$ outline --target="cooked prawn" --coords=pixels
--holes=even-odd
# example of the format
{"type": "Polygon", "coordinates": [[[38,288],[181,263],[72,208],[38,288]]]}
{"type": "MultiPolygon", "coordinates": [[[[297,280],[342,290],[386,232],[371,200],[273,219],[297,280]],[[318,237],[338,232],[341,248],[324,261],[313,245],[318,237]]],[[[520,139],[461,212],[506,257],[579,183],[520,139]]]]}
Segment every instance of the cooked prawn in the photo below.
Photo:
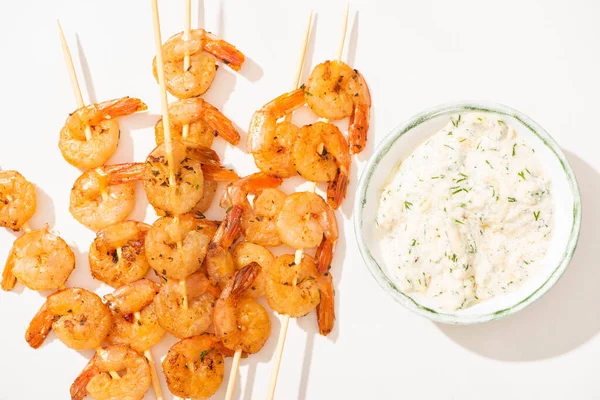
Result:
{"type": "Polygon", "coordinates": [[[227,283],[235,271],[231,254],[229,248],[239,235],[242,212],[241,206],[235,204],[227,213],[226,217],[220,225],[216,233],[208,246],[208,251],[204,263],[206,270],[213,281],[218,284],[223,288],[227,283]]]}
{"type": "Polygon", "coordinates": [[[24,178],[19,172],[10,170],[0,171],[0,227],[6,227],[14,230],[18,230],[32,217],[36,210],[36,195],[35,186],[24,178]]]}
{"type": "MultiPolygon", "coordinates": [[[[218,135],[228,142],[234,145],[238,144],[240,139],[240,135],[230,120],[221,113],[218,109],[199,97],[194,97],[173,102],[169,106],[169,112],[172,138],[178,140],[182,138],[182,130],[184,125],[189,125],[189,132],[187,137],[183,139],[202,146],[211,147],[214,137],[218,135]]],[[[155,126],[156,145],[162,144],[164,140],[164,130],[162,117],[155,126]]]]}
{"type": "Polygon", "coordinates": [[[320,117],[332,120],[337,120],[350,117],[348,133],[348,139],[351,154],[358,154],[365,148],[370,120],[371,99],[369,89],[363,76],[357,71],[341,61],[327,61],[316,66],[311,73],[304,90],[306,94],[306,101],[313,111],[320,117]]]}
{"type": "Polygon", "coordinates": [[[274,263],[269,267],[265,267],[266,273],[266,296],[269,306],[278,313],[288,315],[295,318],[306,315],[318,305],[320,300],[319,288],[317,284],[318,272],[312,257],[304,253],[300,264],[296,264],[294,255],[286,254],[276,258],[274,263]]]}
{"type": "Polygon", "coordinates": [[[210,180],[204,178],[204,184],[203,193],[202,197],[190,212],[192,214],[202,214],[206,212],[210,207],[216,195],[217,190],[218,186],[218,182],[210,180]]]}
{"type": "Polygon", "coordinates": [[[247,139],[247,149],[253,156],[257,167],[263,172],[284,178],[292,176],[296,173],[292,157],[292,145],[296,138],[299,129],[289,121],[277,122],[284,116],[303,106],[306,102],[303,89],[298,89],[291,92],[283,94],[270,102],[254,113],[250,123],[247,139]]]}
{"type": "Polygon", "coordinates": [[[83,400],[88,394],[97,400],[141,400],[150,387],[151,381],[151,371],[146,358],[138,354],[127,346],[121,345],[115,345],[99,349],[70,387],[71,400],[83,400]],[[119,379],[113,379],[108,372],[115,372],[119,373],[119,379]]]}
{"type": "Polygon", "coordinates": [[[179,338],[183,338],[201,334],[207,330],[212,322],[214,304],[221,291],[212,282],[203,271],[199,271],[185,278],[185,286],[181,285],[179,281],[169,280],[163,284],[159,292],[154,299],[154,306],[159,324],[168,332],[179,338]],[[182,304],[187,294],[188,307],[184,308],[182,304]]]}
{"type": "Polygon", "coordinates": [[[135,188],[134,181],[142,179],[145,168],[143,163],[126,163],[124,164],[108,165],[84,172],[76,181],[71,191],[69,210],[75,219],[90,229],[98,230],[125,219],[133,210],[135,203],[135,188]]]}
{"type": "MultiPolygon", "coordinates": [[[[217,68],[214,57],[220,60],[234,70],[238,71],[245,60],[245,56],[231,44],[202,29],[194,29],[186,37],[184,32],[178,33],[167,40],[163,46],[165,83],[168,91],[177,98],[187,98],[199,96],[207,91],[214,79],[217,68]],[[190,55],[190,66],[186,71],[183,67],[183,61],[186,54],[190,55]]],[[[153,72],[157,81],[156,57],[153,62],[153,72]]]]}
{"type": "Polygon", "coordinates": [[[174,181],[175,188],[171,187],[169,162],[166,153],[166,144],[164,143],[153,150],[147,158],[144,179],[144,188],[149,202],[156,209],[161,210],[168,215],[179,215],[190,211],[198,202],[203,197],[204,179],[202,164],[208,164],[216,167],[220,167],[218,155],[212,149],[184,141],[172,140],[172,149],[174,181]]]}
{"type": "Polygon", "coordinates": [[[327,193],[327,201],[334,209],[338,208],[345,197],[349,178],[351,159],[347,142],[339,129],[334,124],[323,122],[319,122],[302,127],[299,131],[297,139],[294,143],[292,155],[297,172],[307,180],[315,182],[329,182],[327,193]]]}
{"type": "Polygon", "coordinates": [[[311,192],[297,192],[287,196],[281,212],[277,219],[277,230],[283,243],[296,249],[301,249],[317,247],[321,243],[324,238],[334,243],[338,240],[338,230],[336,218],[333,209],[325,202],[321,196],[311,192]]]}
{"type": "Polygon", "coordinates": [[[175,395],[181,397],[201,398],[203,399],[211,397],[219,388],[223,380],[224,374],[224,361],[223,356],[231,356],[232,352],[223,346],[219,339],[214,334],[204,334],[183,339],[172,346],[162,363],[163,368],[168,388],[175,395]]]}
{"type": "Polygon", "coordinates": [[[264,345],[270,334],[271,325],[269,317],[265,309],[253,299],[244,297],[247,291],[251,288],[261,269],[258,263],[252,262],[234,274],[228,282],[215,306],[214,315],[214,326],[215,334],[220,337],[224,346],[234,351],[241,350],[245,353],[250,354],[258,352],[264,345]]]}
{"type": "Polygon", "coordinates": [[[125,344],[130,346],[140,354],[149,349],[160,341],[166,331],[158,323],[154,308],[153,300],[160,289],[159,285],[149,279],[142,279],[120,287],[112,293],[104,296],[104,301],[112,312],[113,318],[113,325],[106,340],[108,344],[125,344]]]}
{"type": "Polygon", "coordinates": [[[67,288],[54,293],[48,297],[46,301],[32,320],[26,332],[26,340],[32,348],[39,348],[52,328],[57,336],[66,346],[76,350],[87,350],[99,347],[107,335],[111,327],[111,315],[107,306],[103,304],[101,298],[93,292],[79,288],[67,288]]]}
{"type": "Polygon", "coordinates": [[[271,267],[275,261],[275,257],[267,248],[247,241],[237,243],[232,250],[233,263],[236,271],[253,262],[258,263],[261,267],[259,272],[252,285],[245,292],[248,297],[257,298],[265,295],[265,280],[266,270],[271,267]]]}
{"type": "Polygon", "coordinates": [[[145,244],[146,256],[150,265],[162,279],[166,281],[170,279],[180,280],[200,269],[208,250],[208,246],[217,229],[217,225],[206,219],[200,214],[185,214],[178,217],[163,217],[157,220],[147,234],[145,244]]]}
{"type": "Polygon", "coordinates": [[[115,153],[120,137],[119,123],[113,118],[129,115],[141,111],[147,110],[147,106],[139,99],[127,97],[118,99],[112,100],[79,108],[70,115],[60,133],[59,148],[64,158],[69,164],[82,169],[88,169],[101,166],[115,153]],[[91,138],[87,141],[85,131],[89,126],[91,133],[91,138]]]}
{"type": "Polygon", "coordinates": [[[276,224],[277,218],[283,207],[287,194],[276,188],[265,188],[257,191],[253,201],[253,214],[246,213],[242,221],[242,230],[247,240],[265,246],[277,246],[282,243],[277,231],[276,224]]]}
{"type": "Polygon", "coordinates": [[[48,226],[44,228],[28,232],[19,237],[14,243],[6,262],[2,280],[2,290],[12,290],[17,280],[32,290],[54,290],[62,287],[69,277],[75,267],[75,257],[73,252],[66,242],[54,233],[50,232],[48,226]]]}
{"type": "Polygon", "coordinates": [[[113,287],[119,287],[142,278],[146,275],[149,267],[145,252],[145,239],[150,226],[144,223],[130,220],[113,224],[99,231],[90,247],[88,256],[90,268],[93,277],[113,287]]]}
{"type": "Polygon", "coordinates": [[[271,212],[273,208],[272,206],[276,206],[282,196],[277,192],[269,192],[263,196],[259,196],[259,201],[254,204],[259,206],[258,214],[248,200],[247,195],[251,193],[258,193],[262,190],[279,186],[283,182],[281,178],[263,173],[255,173],[230,184],[223,193],[220,204],[224,208],[228,208],[234,205],[238,205],[242,207],[242,232],[246,239],[255,243],[266,246],[276,246],[282,244],[276,231],[271,212]],[[263,205],[260,200],[261,197],[265,200],[263,205]],[[268,204],[273,200],[276,204],[268,204]]]}

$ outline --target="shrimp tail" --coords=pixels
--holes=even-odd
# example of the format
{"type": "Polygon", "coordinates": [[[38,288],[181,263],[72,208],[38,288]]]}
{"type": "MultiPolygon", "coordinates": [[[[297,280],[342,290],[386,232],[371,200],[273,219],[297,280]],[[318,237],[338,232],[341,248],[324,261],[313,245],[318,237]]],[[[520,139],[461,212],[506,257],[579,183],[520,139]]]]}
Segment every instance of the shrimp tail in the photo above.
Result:
{"type": "Polygon", "coordinates": [[[353,111],[350,121],[351,121],[348,132],[348,139],[351,154],[358,154],[365,148],[367,140],[367,135],[369,123],[369,118],[370,111],[365,105],[358,105],[353,111]]]}
{"type": "Polygon", "coordinates": [[[222,114],[217,108],[205,102],[206,106],[204,113],[204,120],[217,134],[232,145],[237,145],[240,140],[240,134],[229,119],[222,114]]]}
{"type": "Polygon", "coordinates": [[[26,341],[32,348],[36,349],[40,347],[45,340],[52,327],[52,324],[56,321],[58,317],[52,313],[51,313],[46,304],[44,304],[33,318],[28,327],[25,336],[26,341]]]}
{"type": "Polygon", "coordinates": [[[334,297],[334,292],[331,274],[327,272],[321,275],[317,278],[320,296],[320,302],[317,307],[317,314],[319,330],[321,335],[326,336],[333,330],[335,320],[334,297]]]}
{"type": "Polygon", "coordinates": [[[1,288],[5,291],[9,291],[13,289],[16,284],[16,278],[12,272],[13,264],[13,260],[12,251],[8,258],[6,262],[5,267],[2,274],[1,288]]]}
{"type": "Polygon", "coordinates": [[[263,173],[259,172],[248,176],[242,179],[236,183],[245,193],[254,193],[260,189],[273,188],[280,186],[283,180],[282,178],[276,176],[263,173]]]}
{"type": "Polygon", "coordinates": [[[187,156],[193,159],[198,161],[203,164],[209,165],[216,166],[220,167],[220,159],[217,153],[212,149],[208,147],[200,145],[185,141],[182,141],[185,145],[187,149],[187,156]]]}
{"type": "Polygon", "coordinates": [[[254,281],[257,277],[261,269],[260,265],[256,262],[252,262],[236,272],[232,279],[231,295],[235,298],[238,298],[244,294],[252,285],[254,281]]]}
{"type": "Polygon", "coordinates": [[[349,180],[347,171],[338,168],[337,173],[333,180],[329,183],[327,191],[327,201],[333,209],[338,209],[346,196],[347,188],[349,180]]]}
{"type": "Polygon", "coordinates": [[[220,167],[216,167],[212,165],[202,165],[202,170],[205,180],[213,181],[218,182],[231,182],[235,181],[239,179],[239,177],[235,171],[227,169],[220,167]]]}
{"type": "Polygon", "coordinates": [[[333,259],[334,243],[324,237],[316,251],[315,258],[317,261],[317,268],[319,273],[323,274],[329,271],[333,259]]]}
{"type": "Polygon", "coordinates": [[[98,104],[97,107],[100,115],[103,119],[108,116],[112,118],[130,115],[137,112],[144,111],[148,109],[147,105],[137,98],[127,97],[106,101],[98,104]]]}
{"type": "Polygon", "coordinates": [[[231,44],[206,31],[205,34],[208,40],[204,44],[204,50],[213,55],[235,71],[239,71],[245,60],[245,55],[231,44]]]}
{"type": "Polygon", "coordinates": [[[369,128],[371,100],[370,93],[366,82],[363,76],[355,69],[356,77],[359,82],[361,89],[360,95],[358,97],[360,100],[355,103],[350,119],[350,123],[348,131],[348,139],[350,147],[350,154],[357,154],[364,150],[367,140],[367,135],[369,128]]]}
{"type": "Polygon", "coordinates": [[[222,226],[224,225],[223,231],[220,236],[218,231],[215,237],[216,241],[218,236],[223,247],[229,247],[235,240],[238,236],[241,230],[242,207],[238,205],[234,205],[229,211],[226,216],[225,220],[223,221],[222,226]]]}
{"type": "Polygon", "coordinates": [[[146,167],[144,163],[122,163],[124,164],[119,164],[107,166],[103,168],[103,172],[107,175],[107,181],[108,185],[122,184],[141,180],[143,178],[146,167]]]}
{"type": "Polygon", "coordinates": [[[70,394],[72,400],[81,400],[85,398],[88,394],[87,389],[88,384],[92,378],[101,372],[95,364],[96,355],[88,363],[84,369],[78,377],[74,381],[70,388],[70,394]]]}

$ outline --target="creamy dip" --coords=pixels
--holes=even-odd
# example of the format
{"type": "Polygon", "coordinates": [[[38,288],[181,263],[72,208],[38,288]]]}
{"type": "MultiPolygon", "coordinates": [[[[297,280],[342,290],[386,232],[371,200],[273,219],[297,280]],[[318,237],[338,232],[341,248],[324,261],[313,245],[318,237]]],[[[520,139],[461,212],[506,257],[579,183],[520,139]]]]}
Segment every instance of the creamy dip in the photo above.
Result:
{"type": "Polygon", "coordinates": [[[519,137],[506,122],[489,114],[472,114],[454,115],[448,124],[415,149],[413,153],[395,169],[381,195],[376,223],[381,239],[381,250],[398,288],[406,293],[427,297],[434,306],[444,310],[464,309],[476,303],[516,290],[530,276],[536,272],[547,251],[552,230],[553,212],[551,182],[536,157],[535,150],[519,137]]]}

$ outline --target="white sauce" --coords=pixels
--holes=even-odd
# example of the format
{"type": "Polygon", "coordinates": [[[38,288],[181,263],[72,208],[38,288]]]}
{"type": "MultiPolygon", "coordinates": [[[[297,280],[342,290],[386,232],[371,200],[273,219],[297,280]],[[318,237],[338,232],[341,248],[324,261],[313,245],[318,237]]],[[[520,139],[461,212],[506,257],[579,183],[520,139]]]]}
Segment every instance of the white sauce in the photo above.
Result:
{"type": "Polygon", "coordinates": [[[550,180],[538,161],[533,148],[516,136],[516,132],[503,121],[484,114],[465,114],[452,117],[448,125],[422,144],[393,172],[389,183],[382,191],[377,218],[377,229],[381,236],[381,251],[399,289],[412,295],[425,296],[438,308],[444,310],[457,310],[517,289],[530,275],[536,272],[547,251],[552,230],[553,210],[550,180]]]}

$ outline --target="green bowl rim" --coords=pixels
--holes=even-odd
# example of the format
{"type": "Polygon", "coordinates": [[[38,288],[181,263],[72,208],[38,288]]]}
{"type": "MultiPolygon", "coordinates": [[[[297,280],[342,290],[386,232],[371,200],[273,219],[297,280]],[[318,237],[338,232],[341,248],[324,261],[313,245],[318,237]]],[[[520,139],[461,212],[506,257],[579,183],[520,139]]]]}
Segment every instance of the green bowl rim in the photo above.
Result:
{"type": "Polygon", "coordinates": [[[480,102],[462,101],[442,104],[428,109],[414,116],[407,121],[394,128],[377,147],[367,163],[360,177],[356,194],[354,210],[354,234],[362,257],[374,279],[383,288],[398,302],[413,312],[437,322],[453,324],[469,324],[480,323],[499,319],[521,310],[547,293],[561,277],[566,269],[576,249],[579,237],[581,224],[581,199],[576,178],[570,165],[554,139],[537,123],[519,111],[503,105],[490,102],[480,102]],[[451,113],[468,111],[485,112],[508,116],[517,120],[539,138],[552,151],[559,161],[568,179],[574,200],[571,233],[561,260],[547,280],[543,283],[527,297],[510,307],[491,313],[476,315],[460,315],[449,313],[442,313],[421,305],[398,289],[393,282],[386,275],[381,267],[373,257],[363,239],[363,212],[366,202],[366,193],[375,170],[379,163],[399,138],[420,124],[438,116],[451,113]]]}

